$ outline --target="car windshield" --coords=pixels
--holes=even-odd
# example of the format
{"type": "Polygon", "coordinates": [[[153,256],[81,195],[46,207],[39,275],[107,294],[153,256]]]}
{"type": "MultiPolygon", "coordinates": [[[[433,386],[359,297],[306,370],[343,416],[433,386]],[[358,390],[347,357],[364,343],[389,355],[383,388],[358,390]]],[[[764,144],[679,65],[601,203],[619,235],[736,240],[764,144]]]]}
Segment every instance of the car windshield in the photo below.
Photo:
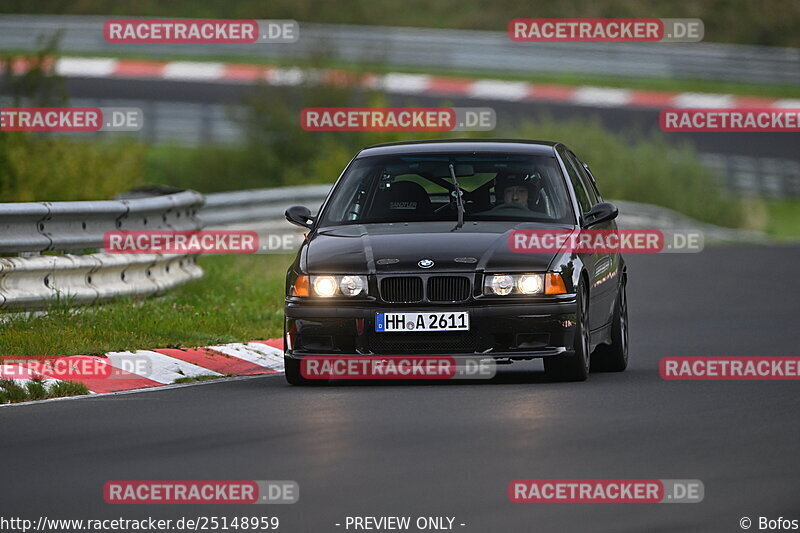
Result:
{"type": "Polygon", "coordinates": [[[465,221],[497,220],[572,223],[573,218],[562,174],[554,157],[516,154],[437,154],[428,155],[367,157],[354,161],[322,214],[322,225],[425,221],[456,221],[458,217],[458,206],[456,190],[451,174],[451,164],[462,193],[465,221]]]}

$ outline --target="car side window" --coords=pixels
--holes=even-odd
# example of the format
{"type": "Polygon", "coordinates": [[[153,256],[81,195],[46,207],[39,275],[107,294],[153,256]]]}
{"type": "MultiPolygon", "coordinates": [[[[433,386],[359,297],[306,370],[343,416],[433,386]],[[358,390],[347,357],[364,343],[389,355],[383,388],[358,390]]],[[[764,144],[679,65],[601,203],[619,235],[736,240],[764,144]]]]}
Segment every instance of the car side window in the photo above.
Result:
{"type": "Polygon", "coordinates": [[[587,212],[592,208],[593,203],[577,169],[576,169],[573,161],[570,152],[564,151],[562,155],[568,175],[576,194],[578,202],[583,213],[587,212]]]}
{"type": "MultiPolygon", "coordinates": [[[[603,200],[594,180],[591,180],[588,182],[594,194],[597,199],[597,202],[602,202],[603,200]]],[[[587,173],[588,175],[588,170],[587,173]]]]}
{"type": "Polygon", "coordinates": [[[599,203],[602,199],[597,189],[593,179],[583,164],[573,152],[569,151],[569,155],[582,179],[591,201],[592,205],[599,203]]]}

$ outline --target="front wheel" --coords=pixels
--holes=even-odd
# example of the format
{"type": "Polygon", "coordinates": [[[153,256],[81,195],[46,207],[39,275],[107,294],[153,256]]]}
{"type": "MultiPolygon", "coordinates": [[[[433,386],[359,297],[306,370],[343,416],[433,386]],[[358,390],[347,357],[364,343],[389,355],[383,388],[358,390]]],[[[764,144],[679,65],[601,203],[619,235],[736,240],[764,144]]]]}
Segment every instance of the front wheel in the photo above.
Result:
{"type": "Polygon", "coordinates": [[[611,337],[612,343],[608,345],[600,345],[592,356],[592,371],[609,372],[620,372],[626,369],[628,362],[628,313],[626,291],[626,284],[624,281],[619,290],[612,323],[611,337]]]}
{"type": "Polygon", "coordinates": [[[551,357],[547,357],[543,359],[545,371],[548,378],[553,381],[585,381],[588,377],[590,366],[589,350],[590,346],[588,317],[589,299],[585,285],[582,280],[578,288],[576,306],[576,322],[573,349],[572,353],[551,357]]]}

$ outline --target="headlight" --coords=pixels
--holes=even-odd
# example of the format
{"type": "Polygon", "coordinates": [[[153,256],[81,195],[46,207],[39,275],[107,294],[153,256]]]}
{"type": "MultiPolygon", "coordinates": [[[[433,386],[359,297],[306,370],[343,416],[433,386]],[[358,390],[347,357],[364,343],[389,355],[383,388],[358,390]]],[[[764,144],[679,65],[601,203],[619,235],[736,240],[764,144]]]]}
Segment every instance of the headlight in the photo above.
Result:
{"type": "Polygon", "coordinates": [[[518,277],[516,285],[518,290],[521,294],[541,294],[544,287],[544,276],[540,274],[530,274],[526,275],[522,275],[518,277]]]}
{"type": "Polygon", "coordinates": [[[510,294],[515,295],[531,295],[546,294],[551,295],[567,293],[564,282],[560,274],[556,273],[538,274],[526,274],[507,275],[509,274],[490,275],[485,277],[483,294],[488,295],[492,295],[505,296],[510,294]]]}
{"type": "Polygon", "coordinates": [[[337,286],[336,279],[331,276],[321,276],[317,277],[312,277],[313,281],[312,283],[314,295],[321,297],[331,297],[335,295],[337,291],[337,286]]]}
{"type": "Polygon", "coordinates": [[[494,275],[492,276],[488,276],[485,285],[484,292],[488,294],[505,295],[510,294],[514,286],[514,280],[512,276],[506,275],[494,275]]]}
{"type": "Polygon", "coordinates": [[[300,278],[310,278],[310,282],[306,282],[311,286],[310,297],[328,298],[340,296],[353,297],[367,294],[367,277],[360,275],[345,275],[341,276],[325,275],[323,276],[299,276],[292,292],[292,296],[309,296],[308,292],[304,293],[296,287],[303,287],[299,282],[300,278]]]}
{"type": "Polygon", "coordinates": [[[346,296],[356,296],[364,290],[366,285],[366,279],[362,276],[343,276],[339,283],[339,288],[342,294],[346,296]]]}

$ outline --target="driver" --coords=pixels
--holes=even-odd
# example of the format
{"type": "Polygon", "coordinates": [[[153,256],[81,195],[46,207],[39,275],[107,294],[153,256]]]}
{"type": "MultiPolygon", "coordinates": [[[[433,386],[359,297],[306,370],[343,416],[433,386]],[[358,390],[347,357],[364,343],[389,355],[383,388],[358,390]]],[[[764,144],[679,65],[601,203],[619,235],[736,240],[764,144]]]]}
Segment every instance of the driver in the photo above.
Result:
{"type": "Polygon", "coordinates": [[[529,206],[528,200],[535,197],[536,183],[534,176],[517,174],[498,175],[495,179],[495,194],[497,205],[489,212],[515,212],[524,211],[533,212],[529,206]]]}

